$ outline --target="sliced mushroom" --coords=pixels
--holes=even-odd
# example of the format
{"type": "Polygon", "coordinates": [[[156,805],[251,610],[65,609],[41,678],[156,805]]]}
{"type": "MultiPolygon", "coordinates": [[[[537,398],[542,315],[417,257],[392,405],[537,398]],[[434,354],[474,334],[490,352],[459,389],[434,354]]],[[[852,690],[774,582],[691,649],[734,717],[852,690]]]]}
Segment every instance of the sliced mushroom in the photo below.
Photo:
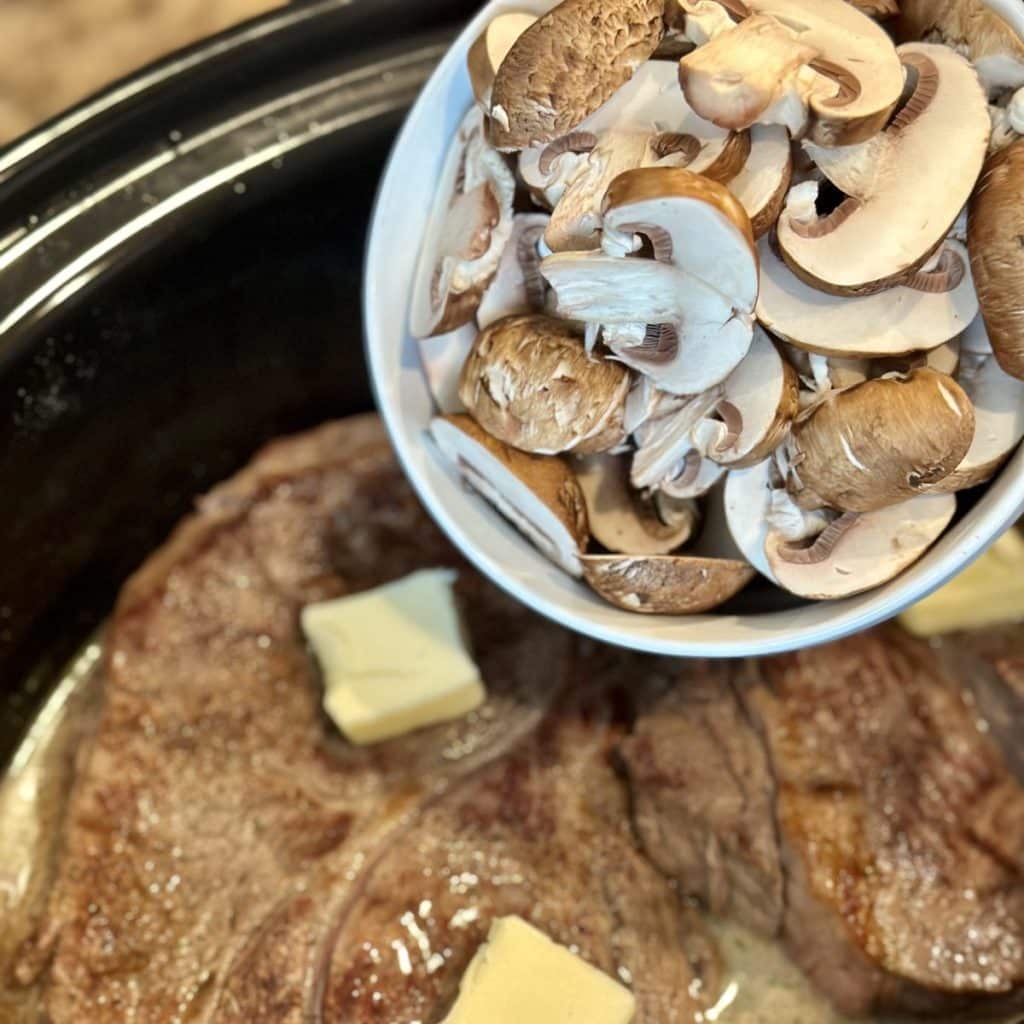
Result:
{"type": "Polygon", "coordinates": [[[732,179],[746,163],[751,145],[748,133],[729,133],[694,115],[680,93],[674,65],[664,61],[651,61],[638,68],[631,81],[571,133],[551,143],[522,151],[519,159],[520,175],[533,193],[542,196],[554,212],[547,240],[553,251],[598,248],[602,201],[610,184],[621,172],[645,166],[681,166],[723,182],[732,179]]]}
{"type": "Polygon", "coordinates": [[[486,110],[490,105],[491,91],[499,68],[517,40],[537,19],[532,12],[512,10],[496,15],[472,45],[467,56],[467,65],[473,91],[477,100],[486,110]]]}
{"type": "Polygon", "coordinates": [[[518,151],[566,136],[610,98],[657,49],[663,34],[664,0],[565,0],[521,34],[500,66],[492,89],[491,140],[500,151],[518,151]]]}
{"type": "Polygon", "coordinates": [[[410,330],[416,338],[449,332],[473,319],[483,293],[494,276],[512,230],[515,180],[504,159],[487,145],[484,135],[482,111],[475,106],[464,120],[451,147],[438,188],[436,203],[425,235],[412,302],[410,330]]]}
{"type": "Polygon", "coordinates": [[[508,316],[543,312],[546,305],[547,284],[540,272],[541,257],[539,247],[549,220],[546,214],[517,214],[514,219],[512,234],[503,253],[495,277],[483,295],[477,314],[477,323],[481,330],[508,316]]]}
{"type": "Polygon", "coordinates": [[[557,253],[542,262],[542,272],[554,289],[561,316],[604,325],[604,341],[623,363],[647,375],[663,390],[681,394],[698,394],[726,379],[750,348],[753,325],[751,313],[757,294],[757,265],[749,219],[741,206],[724,186],[682,169],[657,168],[632,171],[617,178],[606,195],[602,253],[557,253]],[[652,244],[654,260],[633,257],[639,236],[652,244]]]}
{"type": "Polygon", "coordinates": [[[783,208],[792,178],[793,169],[792,150],[787,130],[781,126],[756,125],[750,131],[751,148],[749,158],[741,171],[727,183],[730,190],[741,203],[750,218],[755,239],[765,236],[774,226],[783,208]]]}
{"type": "Polygon", "coordinates": [[[450,332],[418,340],[417,344],[428,386],[437,408],[443,414],[465,413],[465,407],[459,396],[459,385],[463,367],[477,336],[477,329],[475,323],[468,323],[450,332]]]}
{"type": "Polygon", "coordinates": [[[757,123],[782,124],[795,135],[802,135],[806,126],[807,116],[805,103],[815,85],[827,86],[828,82],[806,69],[821,54],[818,50],[803,43],[795,32],[772,17],[761,15],[747,18],[730,31],[721,33],[680,61],[679,77],[686,100],[700,116],[723,128],[734,130],[746,129],[757,123]]]}
{"type": "Polygon", "coordinates": [[[724,604],[748,585],[757,573],[745,563],[719,559],[673,556],[628,557],[624,556],[585,556],[582,561],[585,578],[598,595],[613,605],[630,612],[652,615],[688,615],[706,613],[724,604]]]}
{"type": "Polygon", "coordinates": [[[1005,373],[994,357],[983,321],[979,317],[965,335],[963,350],[957,380],[974,406],[976,427],[973,443],[963,461],[952,474],[935,487],[937,491],[954,492],[978,486],[986,482],[996,474],[1024,438],[1024,382],[1005,373]]]}
{"type": "Polygon", "coordinates": [[[917,40],[940,41],[963,53],[971,60],[989,90],[1024,87],[1024,9],[1019,0],[901,0],[901,16],[896,28],[899,40],[917,40]]]}
{"type": "Polygon", "coordinates": [[[714,410],[720,399],[718,392],[710,392],[688,400],[681,408],[649,420],[636,430],[634,439],[637,449],[633,459],[631,478],[632,486],[640,490],[656,490],[676,498],[697,498],[707,493],[724,475],[724,468],[711,461],[699,450],[695,436],[698,427],[714,410]]]}
{"type": "Polygon", "coordinates": [[[819,536],[838,515],[830,510],[803,510],[798,507],[786,490],[774,457],[749,468],[730,472],[725,481],[722,508],[728,530],[735,546],[746,560],[768,579],[777,582],[766,554],[766,543],[770,532],[777,531],[787,542],[798,543],[819,536]]]}
{"type": "Polygon", "coordinates": [[[704,421],[713,428],[700,448],[706,456],[719,465],[731,468],[744,468],[761,462],[782,443],[799,411],[799,382],[797,373],[784,359],[775,344],[763,330],[756,328],[749,353],[720,387],[721,396],[714,410],[715,421],[704,421]]]}
{"type": "Polygon", "coordinates": [[[561,458],[530,455],[511,448],[492,438],[468,416],[449,416],[432,421],[431,433],[442,454],[457,470],[461,477],[553,562],[575,578],[582,575],[580,556],[588,541],[588,528],[584,495],[567,463],[561,458]]]}
{"type": "Polygon", "coordinates": [[[465,364],[460,385],[460,398],[476,421],[493,437],[520,450],[540,454],[576,453],[588,454],[612,450],[624,441],[623,415],[631,378],[625,368],[613,362],[592,359],[584,351],[582,339],[571,324],[540,315],[509,317],[488,327],[478,337],[465,364]]]}
{"type": "Polygon", "coordinates": [[[892,580],[920,559],[939,538],[951,522],[956,511],[956,499],[952,495],[926,494],[896,505],[864,514],[848,513],[836,520],[812,543],[793,544],[777,532],[770,532],[766,542],[766,553],[772,573],[780,586],[798,596],[813,600],[831,600],[849,597],[871,590],[892,580]]]}
{"type": "Polygon", "coordinates": [[[736,546],[746,560],[762,575],[776,583],[774,574],[768,561],[765,546],[770,529],[769,519],[773,489],[773,461],[768,459],[757,465],[746,469],[730,472],[726,478],[724,488],[724,512],[729,532],[736,546]]]}
{"type": "Polygon", "coordinates": [[[978,303],[966,248],[958,242],[946,240],[938,268],[930,274],[918,274],[913,286],[897,286],[874,294],[842,297],[818,290],[803,282],[782,260],[766,237],[759,244],[761,274],[757,313],[759,321],[778,336],[799,347],[826,355],[850,358],[878,358],[934,348],[959,335],[977,315],[978,303]]]}
{"type": "Polygon", "coordinates": [[[975,414],[967,395],[953,379],[928,368],[916,370],[905,378],[882,378],[831,394],[793,427],[788,448],[791,459],[791,488],[802,507],[813,507],[816,503],[846,512],[868,512],[905,501],[929,490],[958,468],[971,447],[975,430],[975,414]]]}
{"type": "Polygon", "coordinates": [[[944,46],[908,43],[898,51],[913,80],[908,101],[885,130],[863,145],[832,149],[805,143],[806,148],[827,178],[847,196],[834,211],[820,216],[815,204],[818,186],[808,182],[793,190],[778,223],[778,240],[784,258],[797,275],[816,288],[839,294],[869,294],[909,280],[943,241],[974,186],[986,156],[990,124],[984,92],[970,63],[944,46]]]}
{"type": "Polygon", "coordinates": [[[1004,371],[1019,379],[1024,379],[1024,271],[1024,166],[1024,139],[989,158],[970,207],[969,224],[969,249],[981,309],[995,355],[1004,371]]]}
{"type": "Polygon", "coordinates": [[[881,27],[844,0],[746,0],[738,5],[732,0],[719,0],[728,9],[747,16],[733,31],[719,34],[681,62],[681,80],[688,100],[699,114],[721,125],[735,128],[757,123],[783,123],[799,136],[806,126],[811,138],[823,146],[852,145],[870,138],[884,126],[903,93],[903,74],[891,40],[881,27]]]}
{"type": "Polygon", "coordinates": [[[657,503],[631,487],[629,481],[629,460],[625,457],[605,454],[587,457],[575,466],[576,475],[586,499],[591,536],[610,552],[637,556],[669,554],[684,545],[692,536],[698,519],[696,507],[692,502],[657,503]],[[666,510],[666,517],[662,518],[662,509],[666,510]]]}

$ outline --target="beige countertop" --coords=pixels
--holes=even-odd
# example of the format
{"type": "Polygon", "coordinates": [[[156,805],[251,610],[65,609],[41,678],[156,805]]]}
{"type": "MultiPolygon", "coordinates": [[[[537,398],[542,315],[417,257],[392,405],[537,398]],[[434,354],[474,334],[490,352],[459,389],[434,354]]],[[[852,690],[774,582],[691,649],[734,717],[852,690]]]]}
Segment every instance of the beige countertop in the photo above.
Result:
{"type": "Polygon", "coordinates": [[[282,0],[0,0],[0,145],[126,73],[178,47],[281,4],[282,0]]]}

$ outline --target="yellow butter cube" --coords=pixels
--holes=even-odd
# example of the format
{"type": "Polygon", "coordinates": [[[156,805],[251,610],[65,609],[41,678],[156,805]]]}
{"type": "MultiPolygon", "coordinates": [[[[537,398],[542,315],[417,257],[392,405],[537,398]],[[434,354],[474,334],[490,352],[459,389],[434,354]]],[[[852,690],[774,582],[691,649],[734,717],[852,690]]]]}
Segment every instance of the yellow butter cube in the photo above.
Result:
{"type": "Polygon", "coordinates": [[[482,704],[487,696],[478,669],[466,649],[453,590],[456,574],[447,570],[427,570],[369,592],[305,607],[302,614],[302,628],[321,666],[325,683],[324,708],[345,736],[355,744],[364,745],[386,740],[427,726],[462,717],[482,704]]]}
{"type": "Polygon", "coordinates": [[[459,998],[443,1024],[630,1024],[635,1014],[635,999],[629,990],[519,918],[511,917],[497,920],[492,925],[487,942],[480,948],[463,977],[459,998]]]}

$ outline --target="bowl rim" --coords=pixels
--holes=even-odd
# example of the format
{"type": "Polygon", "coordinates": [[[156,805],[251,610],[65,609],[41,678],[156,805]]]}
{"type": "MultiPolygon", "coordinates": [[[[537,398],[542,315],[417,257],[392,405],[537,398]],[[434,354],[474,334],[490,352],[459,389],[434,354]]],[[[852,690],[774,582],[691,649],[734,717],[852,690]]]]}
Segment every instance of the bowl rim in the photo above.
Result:
{"type": "MultiPolygon", "coordinates": [[[[383,311],[374,270],[383,263],[382,212],[388,198],[401,186],[400,156],[417,130],[418,121],[445,98],[443,88],[453,80],[457,65],[464,62],[469,46],[495,12],[511,7],[506,0],[490,0],[455,40],[410,110],[392,148],[376,197],[367,242],[363,294],[365,344],[371,384],[381,414],[403,470],[434,520],[463,554],[484,575],[529,608],[571,630],[617,646],[654,654],[682,657],[734,658],[787,653],[838,640],[885,622],[940,588],[984,553],[1024,512],[1024,448],[1016,452],[993,483],[1010,475],[1010,485],[997,490],[991,485],[973,510],[945,533],[938,543],[957,541],[939,555],[935,546],[903,575],[867,594],[837,602],[815,602],[810,607],[825,605],[836,612],[819,621],[782,626],[758,639],[714,640],[657,638],[627,624],[630,620],[650,621],[648,617],[620,611],[614,625],[595,622],[592,616],[569,609],[507,572],[502,562],[476,544],[421,469],[423,438],[408,436],[402,427],[403,415],[399,403],[391,400],[382,384],[387,378],[382,323],[383,311]]],[[[778,613],[736,618],[768,620],[778,613]]],[[[703,617],[683,619],[693,626],[703,617]]],[[[470,101],[467,76],[466,110],[470,101]]],[[[407,305],[402,314],[407,326],[407,305]]],[[[405,344],[410,335],[404,326],[405,344]]]]}

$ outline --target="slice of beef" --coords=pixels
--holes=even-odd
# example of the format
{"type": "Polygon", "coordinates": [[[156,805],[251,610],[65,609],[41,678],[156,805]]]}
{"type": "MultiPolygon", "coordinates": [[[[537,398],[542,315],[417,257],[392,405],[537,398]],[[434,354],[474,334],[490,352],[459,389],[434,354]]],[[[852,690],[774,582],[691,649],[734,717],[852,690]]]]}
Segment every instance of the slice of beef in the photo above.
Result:
{"type": "Polygon", "coordinates": [[[176,1024],[196,1021],[288,1024],[388,1019],[375,1014],[372,993],[359,995],[357,1018],[340,982],[364,955],[382,957],[375,988],[394,1005],[409,1005],[416,986],[425,1024],[438,1020],[492,913],[524,912],[610,970],[635,969],[647,1024],[684,1016],[704,978],[693,975],[682,938],[703,939],[677,912],[677,897],[632,846],[624,791],[606,762],[620,731],[615,688],[638,675],[633,659],[595,675],[584,707],[560,697],[580,672],[581,642],[534,617],[462,566],[404,484],[378,421],[366,417],[273,445],[237,478],[215,492],[127,587],[106,636],[105,707],[90,749],[83,752],[68,815],[59,876],[36,941],[25,952],[19,975],[28,984],[39,973],[53,1024],[176,1024]],[[459,566],[459,591],[490,696],[486,706],[466,719],[360,751],[347,745],[321,713],[319,673],[302,640],[298,617],[302,603],[363,589],[424,566],[459,566]],[[424,968],[418,937],[427,901],[459,918],[446,917],[444,938],[425,931],[441,959],[424,968]],[[509,897],[476,901],[470,893],[489,885],[509,897]],[[507,850],[508,872],[485,860],[507,850]]]}
{"type": "Polygon", "coordinates": [[[654,863],[715,914],[731,917],[765,934],[775,934],[781,926],[783,911],[783,875],[774,819],[774,784],[764,743],[751,726],[734,688],[735,668],[726,664],[698,663],[641,718],[634,734],[622,746],[635,794],[635,818],[646,849],[654,863]]]}
{"type": "Polygon", "coordinates": [[[890,629],[823,649],[722,672],[705,668],[701,688],[679,687],[644,714],[622,751],[634,785],[638,829],[652,857],[688,891],[746,923],[779,934],[795,961],[840,1008],[851,1014],[893,1009],[948,1015],[973,1006],[994,1011],[1024,1002],[1024,792],[997,747],[977,728],[977,711],[927,648],[890,629]],[[709,801],[694,793],[699,784],[730,795],[726,803],[709,801]],[[704,836],[704,864],[692,836],[704,836]],[[761,887],[766,897],[759,904],[748,897],[761,887]],[[778,885],[782,884],[781,917],[776,918],[778,885]]]}
{"type": "Polygon", "coordinates": [[[471,778],[454,784],[368,873],[358,899],[344,901],[338,908],[333,954],[325,980],[325,1019],[361,1024],[379,1021],[440,1021],[456,995],[458,981],[493,917],[515,914],[532,921],[553,938],[634,987],[638,1004],[637,1024],[692,1024],[717,993],[717,967],[692,945],[701,935],[666,880],[635,850],[623,785],[611,765],[612,746],[622,730],[615,722],[616,697],[645,682],[637,677],[638,658],[599,651],[578,660],[573,675],[576,684],[536,733],[513,754],[493,762],[471,778]]]}

